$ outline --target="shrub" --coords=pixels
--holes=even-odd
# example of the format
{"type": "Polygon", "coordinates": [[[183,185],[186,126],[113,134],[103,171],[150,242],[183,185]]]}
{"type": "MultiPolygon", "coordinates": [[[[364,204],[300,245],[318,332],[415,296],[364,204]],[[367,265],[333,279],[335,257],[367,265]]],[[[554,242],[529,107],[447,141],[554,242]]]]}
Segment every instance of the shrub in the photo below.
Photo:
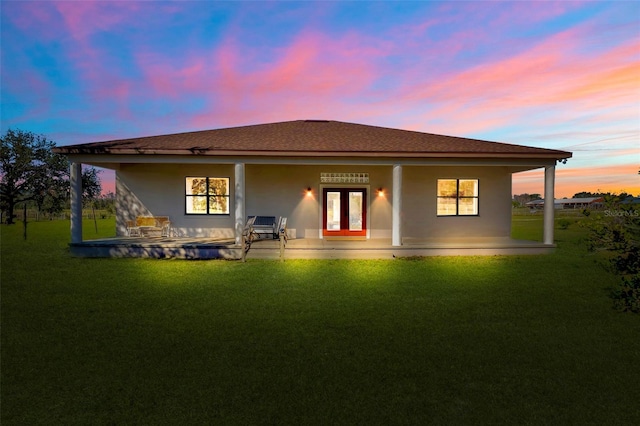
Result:
{"type": "Polygon", "coordinates": [[[590,251],[604,251],[609,253],[608,258],[609,262],[608,267],[614,273],[622,276],[621,282],[611,290],[610,295],[614,303],[614,308],[627,312],[640,313],[640,212],[631,206],[624,206],[614,205],[613,208],[604,211],[604,215],[591,220],[587,225],[590,230],[588,244],[590,251]]]}
{"type": "Polygon", "coordinates": [[[590,235],[587,242],[590,251],[601,251],[610,253],[610,267],[615,274],[626,275],[640,273],[640,214],[635,210],[631,209],[605,210],[605,215],[596,217],[584,224],[590,229],[590,235]]]}
{"type": "Polygon", "coordinates": [[[557,223],[558,223],[559,228],[565,230],[571,225],[572,221],[566,218],[560,218],[557,223]]]}
{"type": "Polygon", "coordinates": [[[640,313],[640,274],[636,274],[629,279],[623,278],[621,282],[611,290],[611,294],[610,295],[613,300],[614,308],[623,312],[627,312],[640,313]]]}

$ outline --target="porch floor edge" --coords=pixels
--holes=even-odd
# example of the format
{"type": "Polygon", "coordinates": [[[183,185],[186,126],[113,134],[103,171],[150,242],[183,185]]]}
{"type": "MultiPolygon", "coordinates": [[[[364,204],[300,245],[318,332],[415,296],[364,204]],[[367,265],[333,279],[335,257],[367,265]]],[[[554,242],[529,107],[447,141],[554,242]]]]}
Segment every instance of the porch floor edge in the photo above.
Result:
{"type": "MultiPolygon", "coordinates": [[[[460,241],[442,240],[409,240],[397,247],[391,246],[390,240],[380,239],[361,241],[336,241],[317,239],[297,239],[289,240],[284,251],[284,259],[387,259],[413,257],[446,256],[534,255],[552,253],[556,246],[534,241],[513,240],[508,238],[482,239],[460,241]]],[[[237,260],[242,259],[242,250],[232,239],[156,238],[114,238],[98,240],[91,240],[69,244],[71,254],[76,257],[106,258],[110,257],[198,259],[224,259],[237,260]]],[[[280,259],[279,240],[260,240],[253,243],[246,259],[280,259]]]]}

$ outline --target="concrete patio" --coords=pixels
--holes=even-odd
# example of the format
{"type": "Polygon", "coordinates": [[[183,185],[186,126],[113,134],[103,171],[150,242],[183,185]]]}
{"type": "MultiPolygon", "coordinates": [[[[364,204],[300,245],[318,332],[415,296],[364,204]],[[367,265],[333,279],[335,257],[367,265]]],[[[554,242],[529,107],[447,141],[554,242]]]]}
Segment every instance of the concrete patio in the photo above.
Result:
{"type": "MultiPolygon", "coordinates": [[[[303,239],[290,239],[285,246],[284,259],[387,259],[418,256],[519,255],[545,254],[552,252],[556,246],[535,241],[517,240],[506,238],[469,238],[457,240],[419,239],[404,238],[402,247],[391,246],[391,239],[372,239],[359,241],[349,240],[303,239]]],[[[95,240],[91,240],[70,244],[71,253],[75,256],[84,257],[131,257],[197,259],[242,259],[242,249],[231,239],[156,237],[123,237],[95,240]]],[[[278,240],[262,239],[254,242],[246,257],[248,259],[280,259],[280,244],[278,240]]]]}

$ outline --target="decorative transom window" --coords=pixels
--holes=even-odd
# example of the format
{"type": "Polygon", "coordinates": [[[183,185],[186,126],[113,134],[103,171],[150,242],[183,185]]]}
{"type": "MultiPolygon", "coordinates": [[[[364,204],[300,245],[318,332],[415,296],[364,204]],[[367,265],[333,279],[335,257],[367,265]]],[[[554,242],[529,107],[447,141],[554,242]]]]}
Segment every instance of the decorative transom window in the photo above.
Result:
{"type": "Polygon", "coordinates": [[[230,193],[229,186],[229,178],[209,177],[186,177],[186,214],[202,214],[204,215],[229,214],[229,197],[230,193]]]}
{"type": "Polygon", "coordinates": [[[475,179],[437,179],[437,216],[463,216],[478,215],[479,180],[475,179]]]}

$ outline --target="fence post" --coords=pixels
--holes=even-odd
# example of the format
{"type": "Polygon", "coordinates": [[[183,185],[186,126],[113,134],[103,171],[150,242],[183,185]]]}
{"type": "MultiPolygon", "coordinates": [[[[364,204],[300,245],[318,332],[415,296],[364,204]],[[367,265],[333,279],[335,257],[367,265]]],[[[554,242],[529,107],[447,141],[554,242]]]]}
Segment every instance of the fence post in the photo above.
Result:
{"type": "Polygon", "coordinates": [[[28,214],[27,207],[26,203],[24,203],[23,214],[23,239],[26,240],[27,240],[27,232],[28,214]]]}

